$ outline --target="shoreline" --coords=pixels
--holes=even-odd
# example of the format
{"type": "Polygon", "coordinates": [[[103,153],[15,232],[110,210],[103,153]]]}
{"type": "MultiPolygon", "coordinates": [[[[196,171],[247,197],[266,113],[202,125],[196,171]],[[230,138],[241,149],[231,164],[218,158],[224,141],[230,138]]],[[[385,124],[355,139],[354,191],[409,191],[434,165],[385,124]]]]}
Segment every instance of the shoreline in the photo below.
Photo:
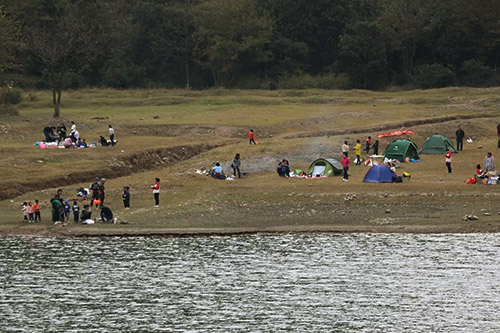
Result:
{"type": "Polygon", "coordinates": [[[500,233],[500,223],[491,223],[491,221],[468,221],[461,224],[453,224],[436,226],[420,225],[415,225],[411,226],[405,225],[377,226],[370,225],[348,226],[285,226],[262,228],[215,228],[211,229],[205,228],[161,229],[148,229],[144,230],[138,229],[127,230],[123,229],[104,230],[95,228],[86,230],[71,230],[72,228],[64,227],[60,225],[56,226],[46,226],[35,228],[14,228],[10,229],[4,228],[0,229],[0,237],[7,237],[25,236],[34,237],[80,238],[93,237],[201,237],[247,235],[264,234],[312,234],[317,233],[340,234],[462,234],[485,233],[500,233]]]}

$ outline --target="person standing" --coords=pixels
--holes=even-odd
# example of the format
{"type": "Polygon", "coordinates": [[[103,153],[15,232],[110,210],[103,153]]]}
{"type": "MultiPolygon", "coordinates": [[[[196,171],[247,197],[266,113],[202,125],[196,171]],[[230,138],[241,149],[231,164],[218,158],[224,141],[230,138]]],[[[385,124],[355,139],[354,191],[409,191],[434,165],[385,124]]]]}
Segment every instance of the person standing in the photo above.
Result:
{"type": "Polygon", "coordinates": [[[357,139],[356,142],[355,148],[355,152],[356,156],[355,165],[360,165],[361,163],[361,158],[360,158],[362,147],[359,139],[357,139]]]}
{"type": "Polygon", "coordinates": [[[79,221],[80,210],[80,206],[78,204],[77,200],[74,200],[73,203],[72,207],[73,217],[74,223],[78,223],[79,221]]]}
{"type": "Polygon", "coordinates": [[[497,125],[497,129],[498,145],[499,150],[500,148],[500,124],[497,125]]]}
{"type": "Polygon", "coordinates": [[[252,142],[255,146],[256,144],[256,143],[255,139],[256,135],[253,129],[250,129],[248,133],[247,131],[247,135],[249,139],[249,143],[251,146],[252,142]]]}
{"type": "Polygon", "coordinates": [[[349,151],[349,147],[348,142],[349,141],[345,140],[343,145],[342,146],[342,152],[343,154],[347,154],[348,157],[349,151]]]}
{"type": "Polygon", "coordinates": [[[465,134],[463,130],[460,125],[459,125],[456,131],[456,137],[457,147],[457,151],[463,151],[463,141],[465,134]]]}
{"type": "Polygon", "coordinates": [[[241,160],[240,159],[240,155],[241,154],[237,153],[232,161],[231,166],[233,170],[233,174],[235,178],[236,177],[236,173],[238,174],[238,178],[241,178],[240,169],[241,160]]]}
{"type": "Polygon", "coordinates": [[[495,166],[494,157],[493,157],[491,152],[488,152],[486,157],[484,161],[484,165],[486,172],[494,171],[495,170],[495,166]]]}
{"type": "Polygon", "coordinates": [[[111,146],[115,146],[114,136],[115,136],[114,130],[111,124],[109,126],[109,133],[111,144],[111,146]]]}
{"type": "Polygon", "coordinates": [[[34,223],[34,209],[32,205],[31,201],[28,202],[27,211],[29,219],[29,221],[30,223],[34,223]]]}
{"type": "Polygon", "coordinates": [[[35,201],[35,204],[33,206],[35,216],[34,217],[34,221],[35,223],[38,219],[41,223],[41,211],[39,201],[37,198],[35,201]]]}
{"type": "Polygon", "coordinates": [[[124,206],[124,209],[130,209],[130,187],[126,186],[123,189],[122,198],[124,206]]]}
{"type": "MultiPolygon", "coordinates": [[[[93,179],[96,181],[89,186],[92,193],[91,198],[90,207],[94,207],[93,206],[95,200],[97,202],[99,199],[99,192],[100,184],[98,183],[99,179],[100,178],[96,177],[93,179]]],[[[96,202],[96,208],[98,208],[99,203],[98,205],[96,202]]]]}
{"type": "Polygon", "coordinates": [[[159,203],[160,185],[160,178],[155,178],[155,185],[152,185],[151,188],[153,189],[153,193],[155,201],[155,206],[153,207],[157,208],[159,207],[159,203]]]}
{"type": "Polygon", "coordinates": [[[446,165],[448,170],[448,174],[451,174],[452,172],[451,163],[452,157],[452,153],[448,148],[445,155],[445,163],[446,165]]]}
{"type": "Polygon", "coordinates": [[[100,183],[99,186],[99,196],[100,204],[102,205],[104,204],[105,196],[105,185],[106,179],[104,178],[102,178],[100,183]]]}
{"type": "Polygon", "coordinates": [[[371,146],[371,136],[368,136],[368,137],[365,142],[365,149],[367,157],[369,155],[369,151],[371,146]]]}
{"type": "Polygon", "coordinates": [[[71,125],[72,123],[70,130],[70,131],[72,134],[76,132],[76,125],[74,121],[71,121],[71,125]]]}
{"type": "Polygon", "coordinates": [[[372,147],[373,151],[373,155],[374,155],[378,156],[379,152],[379,140],[376,140],[372,147]]]}
{"type": "Polygon", "coordinates": [[[350,165],[350,161],[347,155],[347,154],[344,153],[342,158],[340,162],[343,167],[343,181],[346,182],[348,181],[348,170],[350,165]]]}

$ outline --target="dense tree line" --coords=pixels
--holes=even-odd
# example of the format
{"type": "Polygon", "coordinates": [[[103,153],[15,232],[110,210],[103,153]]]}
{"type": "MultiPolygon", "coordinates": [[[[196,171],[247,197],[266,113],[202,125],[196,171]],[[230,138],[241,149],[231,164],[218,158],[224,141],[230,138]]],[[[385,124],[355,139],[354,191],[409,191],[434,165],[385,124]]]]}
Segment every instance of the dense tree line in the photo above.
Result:
{"type": "Polygon", "coordinates": [[[423,88],[457,85],[482,86],[497,84],[500,80],[500,0],[313,0],[24,0],[0,0],[0,74],[3,82],[12,82],[21,87],[34,87],[53,90],[54,105],[59,105],[61,90],[68,88],[93,87],[129,88],[134,87],[189,87],[199,89],[210,87],[243,88],[347,88],[380,89],[390,85],[423,88]]]}

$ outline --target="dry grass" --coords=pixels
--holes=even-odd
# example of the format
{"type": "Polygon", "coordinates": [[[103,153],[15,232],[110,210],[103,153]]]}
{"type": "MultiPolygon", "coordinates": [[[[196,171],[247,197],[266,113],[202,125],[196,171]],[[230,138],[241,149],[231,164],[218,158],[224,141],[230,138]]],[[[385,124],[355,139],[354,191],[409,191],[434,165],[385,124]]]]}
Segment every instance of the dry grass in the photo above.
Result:
{"type": "MultiPolygon", "coordinates": [[[[108,181],[108,201],[121,218],[131,222],[118,228],[123,231],[152,230],[266,230],[270,228],[308,228],[315,229],[358,226],[366,228],[388,224],[394,227],[424,226],[443,227],[449,226],[469,228],[460,221],[461,215],[474,213],[481,216],[482,230],[495,227],[499,212],[493,208],[498,200],[496,188],[489,186],[465,186],[464,181],[470,177],[477,163],[481,163],[487,150],[496,151],[496,129],[500,89],[473,89],[450,88],[437,90],[394,92],[303,90],[275,91],[240,91],[216,90],[200,91],[136,90],[132,91],[90,90],[65,92],[63,96],[62,121],[75,120],[82,136],[93,142],[101,134],[107,135],[107,124],[112,123],[120,146],[110,149],[100,147],[92,150],[40,150],[32,145],[42,138],[42,129],[47,124],[57,124],[51,117],[49,92],[36,92],[37,99],[21,103],[20,117],[0,116],[0,163],[1,183],[15,184],[27,181],[35,182],[41,178],[62,177],[74,170],[101,170],[108,165],[110,159],[127,156],[134,152],[155,148],[212,142],[220,142],[226,145],[170,167],[108,181]],[[338,156],[341,143],[346,138],[351,142],[358,138],[362,140],[370,133],[300,139],[282,139],[293,134],[342,129],[352,130],[408,120],[475,114],[488,117],[412,127],[418,133],[412,139],[420,146],[428,135],[438,132],[452,138],[457,125],[462,124],[468,136],[474,137],[475,143],[467,145],[463,153],[455,155],[453,162],[454,174],[446,175],[443,156],[424,155],[420,163],[404,164],[404,170],[412,174],[411,183],[374,185],[361,183],[366,167],[351,167],[351,182],[345,184],[337,177],[324,180],[283,179],[275,175],[274,164],[277,159],[287,157],[295,167],[305,169],[316,156],[338,156]],[[243,167],[253,171],[242,180],[220,182],[193,173],[195,169],[220,161],[227,163],[237,151],[243,156],[243,167]],[[155,175],[163,179],[162,209],[153,209],[149,186],[155,175]],[[122,212],[120,194],[124,184],[132,187],[132,210],[122,212]],[[256,128],[260,145],[249,147],[244,134],[249,127],[256,128]],[[357,196],[351,200],[345,200],[349,193],[357,196]],[[94,117],[110,117],[105,120],[95,120],[94,117]],[[485,211],[493,216],[482,216],[485,211]]],[[[29,230],[53,232],[48,222],[49,210],[43,211],[47,221],[41,226],[20,226],[20,202],[37,198],[46,202],[53,193],[53,188],[0,203],[0,222],[2,230],[29,230]]],[[[94,230],[117,230],[117,226],[71,227],[71,232],[94,230]]],[[[64,191],[73,197],[75,187],[89,184],[72,184],[69,179],[64,191]]],[[[381,148],[385,147],[391,139],[381,139],[381,148]]]]}

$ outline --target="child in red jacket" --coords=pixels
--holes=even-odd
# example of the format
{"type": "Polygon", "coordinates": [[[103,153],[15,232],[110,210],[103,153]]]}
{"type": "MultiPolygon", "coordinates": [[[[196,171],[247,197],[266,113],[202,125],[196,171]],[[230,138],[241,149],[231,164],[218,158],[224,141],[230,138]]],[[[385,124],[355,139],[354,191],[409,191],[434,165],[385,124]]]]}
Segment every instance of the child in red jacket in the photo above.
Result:
{"type": "Polygon", "coordinates": [[[447,150],[445,156],[445,163],[447,167],[448,171],[448,174],[451,174],[452,172],[451,164],[452,156],[452,152],[449,150],[447,150]]]}
{"type": "Polygon", "coordinates": [[[249,139],[249,144],[251,145],[253,141],[254,146],[256,143],[255,138],[256,136],[253,129],[249,129],[251,130],[247,133],[247,135],[249,139]]]}

